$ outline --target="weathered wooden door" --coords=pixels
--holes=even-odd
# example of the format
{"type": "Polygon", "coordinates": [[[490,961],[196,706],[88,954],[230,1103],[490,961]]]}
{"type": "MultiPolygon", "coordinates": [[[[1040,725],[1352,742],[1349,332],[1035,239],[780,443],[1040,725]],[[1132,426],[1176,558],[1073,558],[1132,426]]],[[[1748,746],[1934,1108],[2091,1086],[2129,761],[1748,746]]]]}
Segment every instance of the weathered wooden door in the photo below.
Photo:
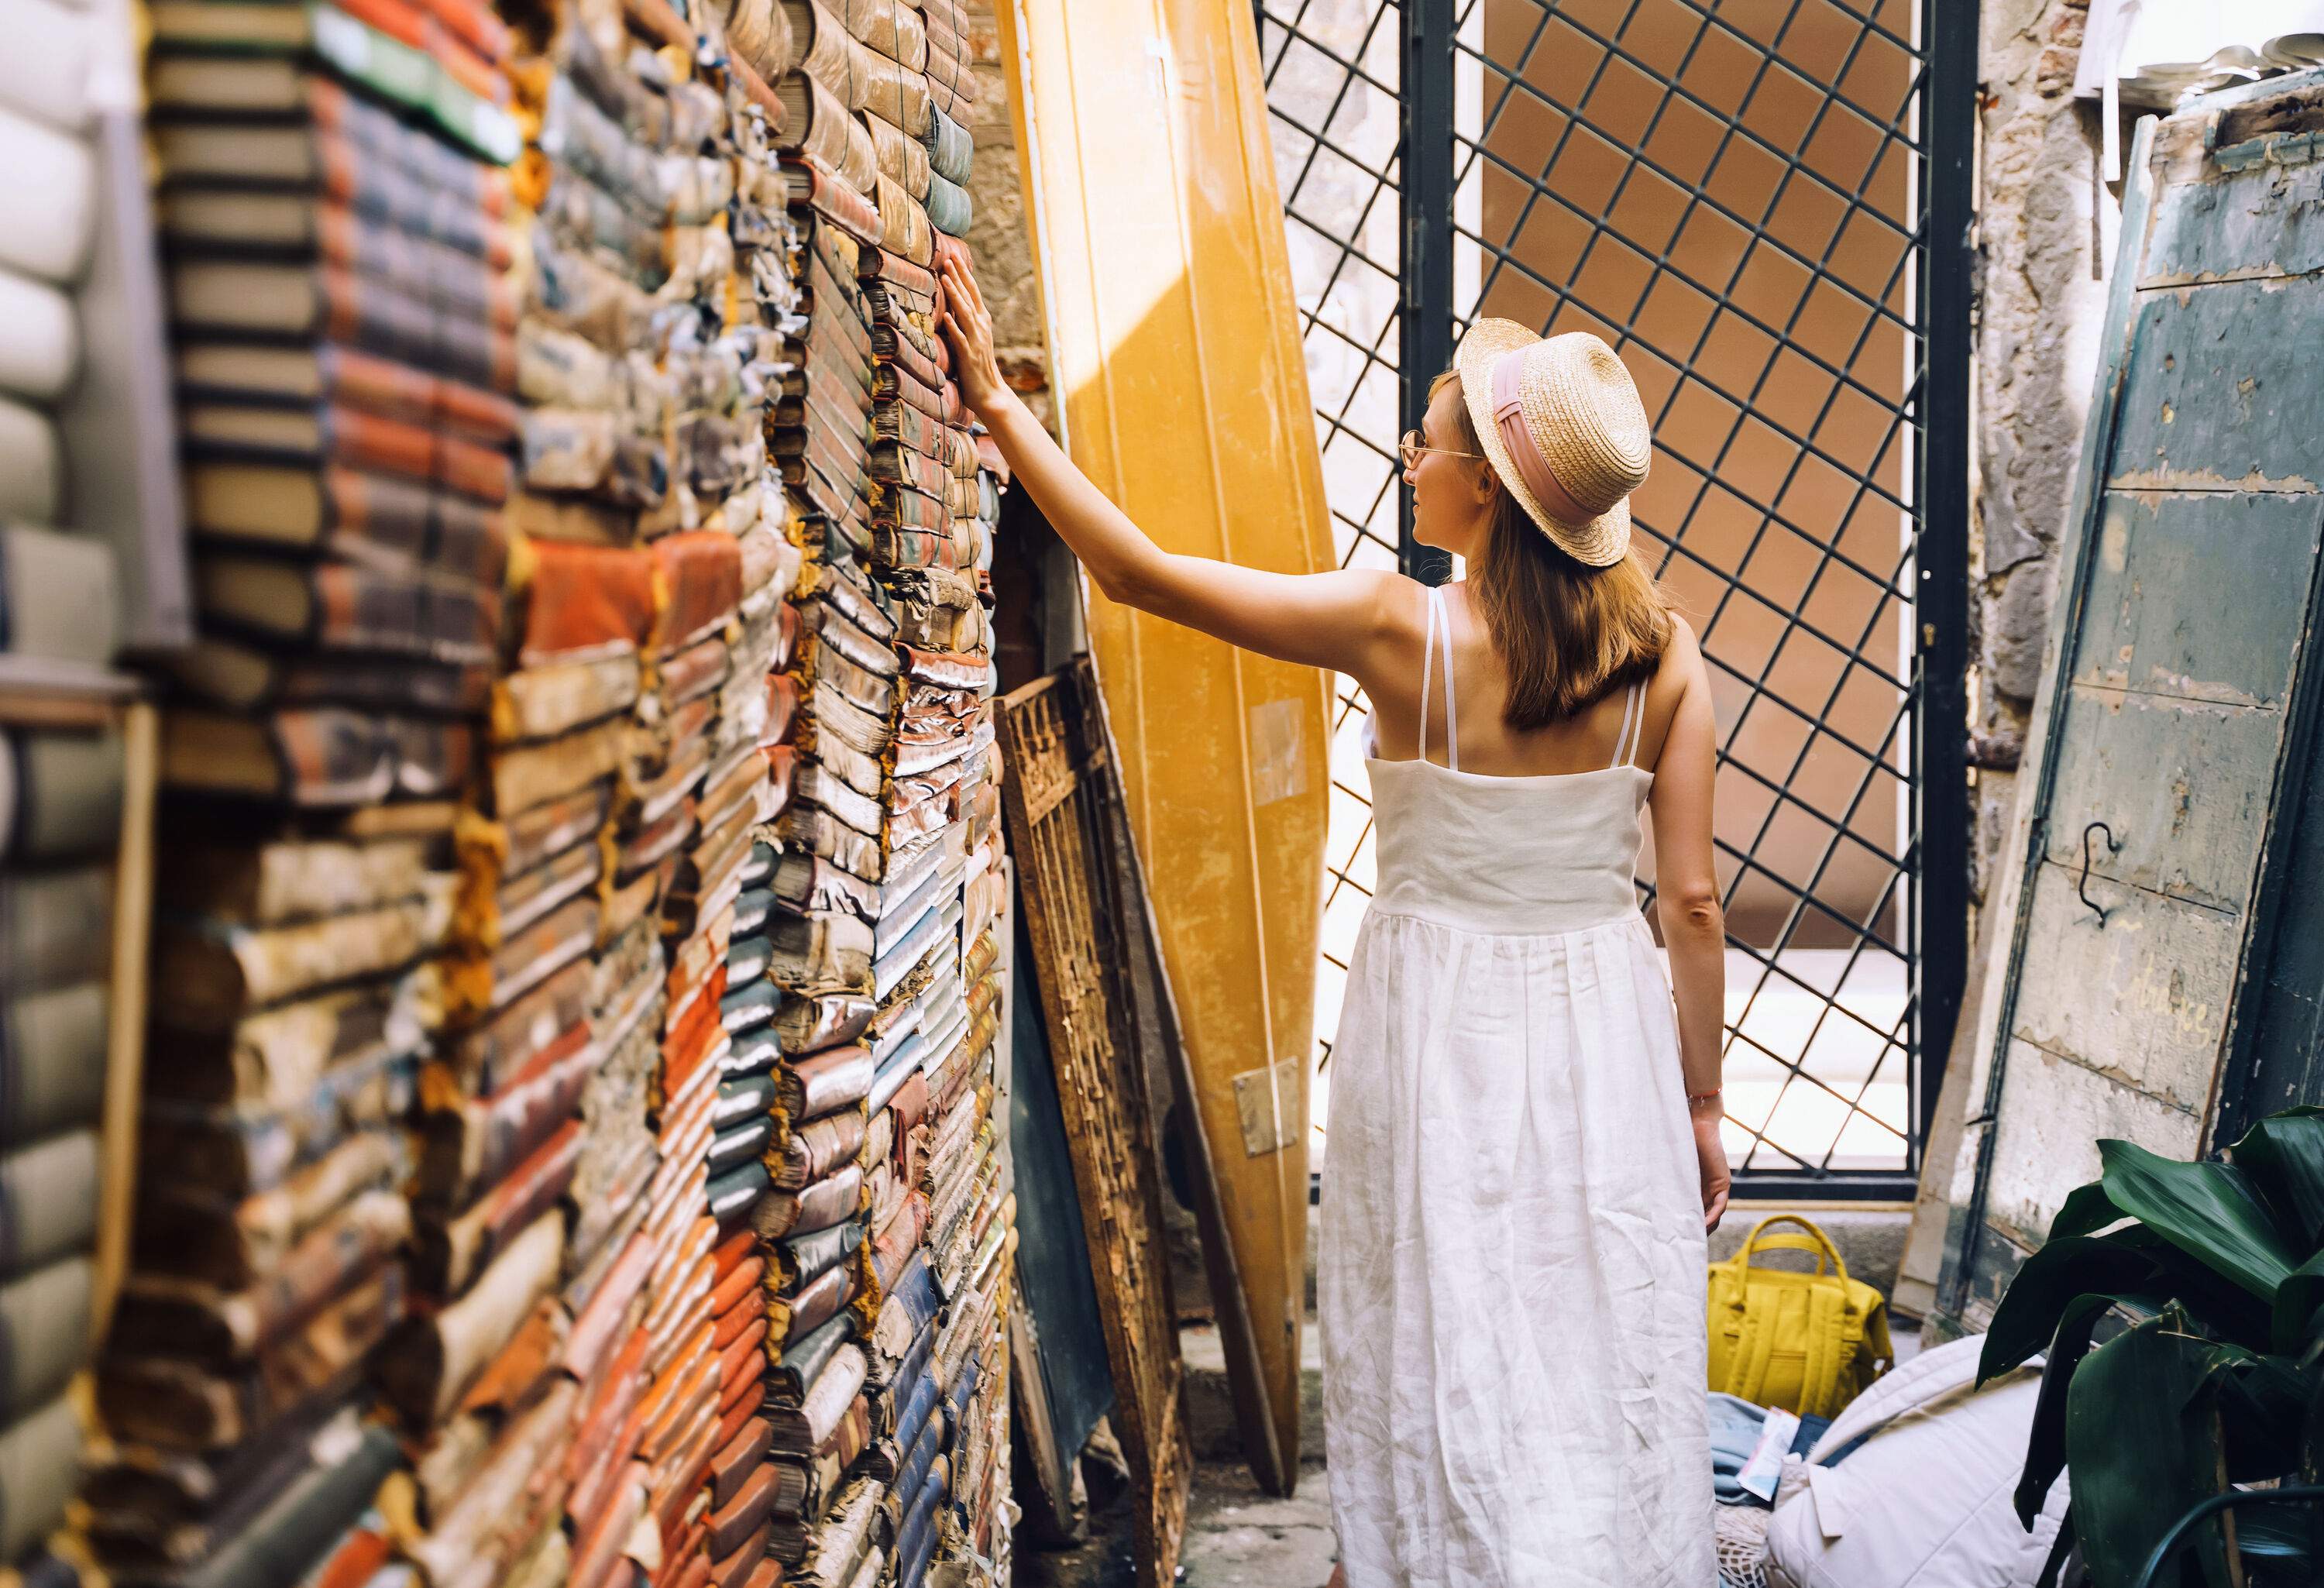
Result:
{"type": "Polygon", "coordinates": [[[2312,650],[2324,460],[2317,400],[2324,365],[2324,80],[2303,77],[2209,99],[2144,130],[2126,201],[2120,258],[2028,764],[2030,796],[2006,963],[1979,1014],[1981,1097],[1965,1132],[1941,1305],[1949,1324],[1977,1327],[2072,1186],[2097,1175],[2096,1139],[2119,1136],[2180,1158],[2209,1145],[2254,943],[2283,874],[2284,781],[2304,757],[2303,698],[2315,689],[2312,650]]]}
{"type": "Polygon", "coordinates": [[[1117,776],[1090,657],[1084,653],[1062,669],[1003,697],[998,732],[1007,767],[1002,794],[1056,1089],[1080,1206],[1081,1227],[1114,1387],[1117,1426],[1131,1471],[1136,1576],[1139,1588],[1162,1588],[1174,1581],[1186,1512],[1192,1459],[1181,1399],[1183,1373],[1171,1295],[1146,1066],[1131,1036],[1129,941],[1132,907],[1118,887],[1123,873],[1107,814],[1117,776]]]}

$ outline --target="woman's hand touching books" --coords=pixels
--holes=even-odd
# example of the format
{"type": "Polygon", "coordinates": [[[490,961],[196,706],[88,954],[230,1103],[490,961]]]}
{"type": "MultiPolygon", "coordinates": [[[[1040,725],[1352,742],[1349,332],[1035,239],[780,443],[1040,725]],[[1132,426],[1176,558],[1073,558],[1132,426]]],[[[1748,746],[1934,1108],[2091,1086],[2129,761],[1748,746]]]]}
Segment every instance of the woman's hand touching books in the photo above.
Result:
{"type": "Polygon", "coordinates": [[[938,308],[938,326],[947,337],[953,355],[953,375],[964,402],[990,426],[994,407],[1009,393],[1001,377],[994,350],[992,319],[982,298],[981,291],[964,260],[955,253],[944,259],[939,272],[942,293],[938,308]]]}

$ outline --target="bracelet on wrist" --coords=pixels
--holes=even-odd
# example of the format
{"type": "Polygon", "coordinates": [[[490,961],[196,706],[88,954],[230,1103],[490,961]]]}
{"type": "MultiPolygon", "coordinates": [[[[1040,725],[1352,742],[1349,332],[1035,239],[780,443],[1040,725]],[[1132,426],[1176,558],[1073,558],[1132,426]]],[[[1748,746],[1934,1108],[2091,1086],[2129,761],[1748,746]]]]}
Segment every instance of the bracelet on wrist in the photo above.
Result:
{"type": "Polygon", "coordinates": [[[1715,1087],[1708,1091],[1701,1093],[1690,1093],[1686,1094],[1686,1101],[1690,1109],[1718,1101],[1721,1097],[1723,1087],[1715,1087]]]}

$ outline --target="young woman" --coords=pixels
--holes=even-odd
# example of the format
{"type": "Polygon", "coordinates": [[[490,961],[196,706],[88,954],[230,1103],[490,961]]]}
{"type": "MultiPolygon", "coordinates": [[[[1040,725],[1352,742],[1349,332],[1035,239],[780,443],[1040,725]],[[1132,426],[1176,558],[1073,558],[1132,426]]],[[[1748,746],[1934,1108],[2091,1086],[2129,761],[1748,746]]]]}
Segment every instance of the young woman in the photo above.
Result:
{"type": "Polygon", "coordinates": [[[1080,473],[1001,381],[981,294],[965,270],[947,263],[943,317],[958,384],[1038,505],[1109,597],[1268,655],[1351,675],[1370,697],[1378,887],[1354,947],[1333,1059],[1332,1133],[1323,1174],[1319,1289],[1329,1481],[1342,1583],[1358,1588],[1707,1588],[1715,1582],[1705,1408],[1704,1234],[1723,1214],[1729,1180],[1719,1128],[1724,933],[1712,854],[1713,708],[1697,642],[1630,549],[1628,498],[1647,471],[1649,428],[1630,376],[1609,346],[1585,332],[1543,339],[1508,320],[1480,320],[1433,389],[1424,430],[1402,442],[1417,539],[1468,559],[1469,578],[1443,589],[1370,569],[1286,576],[1160,550],[1080,473]],[[1634,891],[1642,807],[1652,811],[1665,975],[1634,891]]]}

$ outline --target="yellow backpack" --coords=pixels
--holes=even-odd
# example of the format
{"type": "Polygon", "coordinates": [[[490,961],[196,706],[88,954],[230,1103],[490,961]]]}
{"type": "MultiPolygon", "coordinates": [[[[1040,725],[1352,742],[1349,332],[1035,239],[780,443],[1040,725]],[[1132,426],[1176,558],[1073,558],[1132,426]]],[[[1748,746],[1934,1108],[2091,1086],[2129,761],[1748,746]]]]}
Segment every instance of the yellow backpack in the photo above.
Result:
{"type": "Polygon", "coordinates": [[[1786,1214],[1760,1220],[1733,1259],[1709,1266],[1709,1387],[1763,1406],[1778,1407],[1805,1416],[1831,1417],[1894,1363],[1885,1298],[1870,1285],[1849,1279],[1840,1257],[1822,1231],[1806,1218],[1786,1214]],[[1817,1256],[1814,1273],[1751,1266],[1755,1251],[1798,1250],[1817,1256]],[[1771,1224],[1798,1224],[1806,1233],[1764,1233],[1771,1224]]]}

